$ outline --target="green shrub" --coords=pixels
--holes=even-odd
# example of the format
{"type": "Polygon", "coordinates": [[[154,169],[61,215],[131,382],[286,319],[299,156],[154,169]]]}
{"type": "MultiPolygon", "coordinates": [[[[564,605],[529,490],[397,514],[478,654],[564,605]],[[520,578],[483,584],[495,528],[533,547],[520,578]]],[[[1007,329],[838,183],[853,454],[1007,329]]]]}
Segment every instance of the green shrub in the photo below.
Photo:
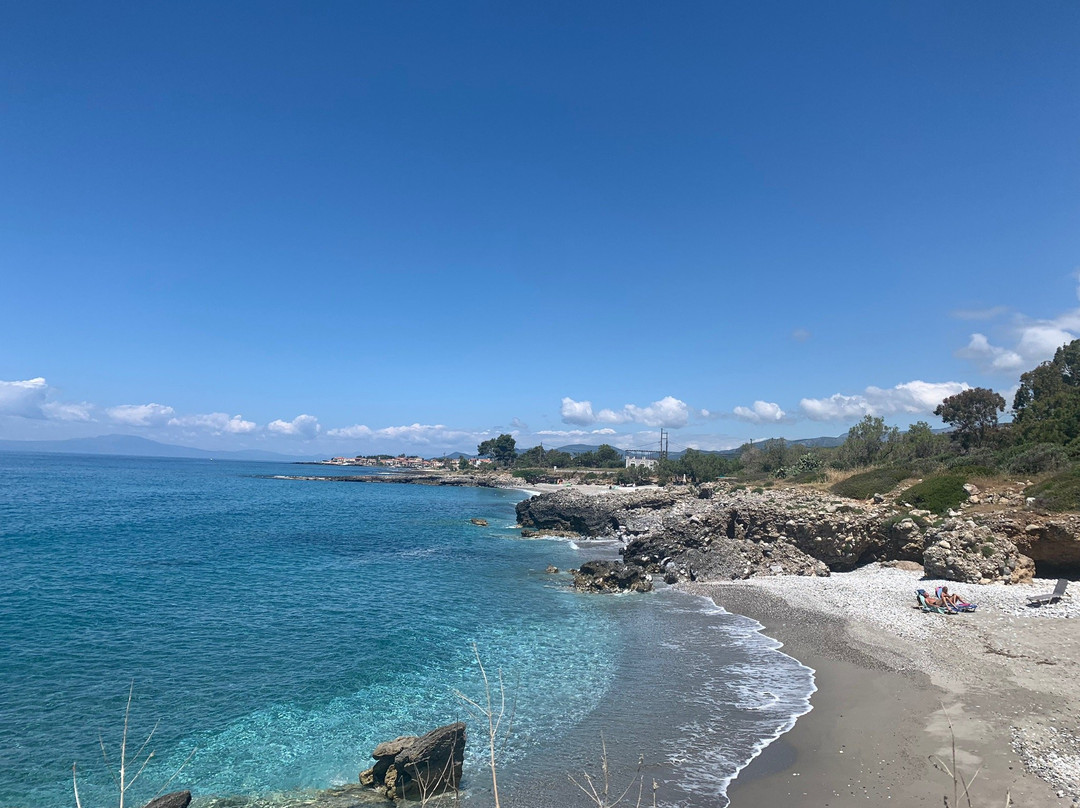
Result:
{"type": "Polygon", "coordinates": [[[1058,471],[1069,465],[1069,454],[1064,447],[1052,444],[1036,444],[1020,448],[1019,452],[1010,452],[1013,456],[1006,460],[1004,466],[1007,471],[1014,474],[1032,475],[1058,471]]]}
{"type": "Polygon", "coordinates": [[[1051,511],[1073,511],[1080,510],[1080,468],[1073,467],[1027,489],[1027,495],[1035,499],[1034,506],[1051,511]]]}
{"type": "Polygon", "coordinates": [[[989,558],[994,555],[995,549],[993,544],[985,544],[981,546],[981,552],[984,558],[989,558]]]}
{"type": "Polygon", "coordinates": [[[969,496],[963,487],[967,476],[959,474],[944,474],[928,478],[903,492],[897,501],[906,502],[917,508],[930,511],[939,515],[959,506],[969,496]]]}
{"type": "Polygon", "coordinates": [[[882,467],[854,475],[833,485],[830,491],[841,496],[856,499],[866,499],[877,493],[883,494],[892,490],[901,482],[911,476],[908,467],[882,467]]]}
{"type": "Polygon", "coordinates": [[[764,492],[764,488],[759,486],[752,489],[752,493],[759,494],[765,493],[764,492]]]}

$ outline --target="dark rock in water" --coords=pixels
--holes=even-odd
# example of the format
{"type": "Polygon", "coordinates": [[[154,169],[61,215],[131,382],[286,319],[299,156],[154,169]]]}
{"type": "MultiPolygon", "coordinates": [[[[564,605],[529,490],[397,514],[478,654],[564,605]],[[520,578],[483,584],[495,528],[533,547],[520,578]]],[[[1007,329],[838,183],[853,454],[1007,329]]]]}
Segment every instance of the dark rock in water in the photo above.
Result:
{"type": "Polygon", "coordinates": [[[403,773],[408,779],[405,795],[413,793],[417,796],[431,795],[458,784],[461,777],[464,752],[466,727],[464,723],[459,722],[432,730],[405,748],[395,759],[394,765],[399,770],[399,782],[403,773]]]}
{"type": "Polygon", "coordinates": [[[520,532],[521,537],[526,538],[530,538],[538,536],[539,532],[535,530],[526,529],[522,529],[520,532]]]}
{"type": "Polygon", "coordinates": [[[426,799],[449,788],[456,788],[461,779],[465,742],[465,723],[458,722],[432,730],[422,736],[404,736],[379,744],[371,754],[377,760],[373,767],[360,773],[360,782],[381,791],[388,798],[426,799]]]}
{"type": "Polygon", "coordinates": [[[585,562],[578,570],[573,571],[575,589],[587,592],[608,592],[631,591],[644,592],[651,591],[653,587],[651,577],[641,567],[621,562],[602,560],[585,562]]]}
{"type": "Polygon", "coordinates": [[[480,518],[471,518],[470,521],[474,525],[487,527],[489,523],[486,519],[480,518]]]}
{"type": "Polygon", "coordinates": [[[545,570],[545,573],[550,574],[555,574],[559,572],[559,568],[554,565],[548,565],[545,570]]]}
{"type": "Polygon", "coordinates": [[[144,808],[187,808],[191,801],[192,796],[190,791],[184,790],[163,795],[152,800],[145,805],[144,808]]]}

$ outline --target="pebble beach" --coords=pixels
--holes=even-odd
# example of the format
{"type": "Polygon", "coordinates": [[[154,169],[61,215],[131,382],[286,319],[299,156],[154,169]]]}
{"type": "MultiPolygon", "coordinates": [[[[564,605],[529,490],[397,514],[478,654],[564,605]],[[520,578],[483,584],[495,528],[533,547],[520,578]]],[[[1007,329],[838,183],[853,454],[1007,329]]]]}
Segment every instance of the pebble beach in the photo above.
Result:
{"type": "Polygon", "coordinates": [[[941,805],[944,797],[966,805],[963,789],[948,773],[957,769],[967,783],[973,805],[1072,805],[1080,805],[1080,623],[1080,605],[1074,595],[1050,606],[1027,606],[1028,595],[1053,591],[1055,580],[1037,579],[1026,585],[951,585],[952,590],[979,607],[974,613],[950,615],[923,612],[916,606],[915,591],[949,583],[924,578],[921,571],[872,564],[859,570],[822,577],[775,576],[735,582],[699,582],[680,585],[688,591],[708,596],[725,609],[752,617],[763,625],[765,633],[784,643],[784,651],[816,670],[817,691],[811,701],[814,709],[746,768],[729,792],[734,808],[765,806],[841,806],[876,804],[941,805]]]}

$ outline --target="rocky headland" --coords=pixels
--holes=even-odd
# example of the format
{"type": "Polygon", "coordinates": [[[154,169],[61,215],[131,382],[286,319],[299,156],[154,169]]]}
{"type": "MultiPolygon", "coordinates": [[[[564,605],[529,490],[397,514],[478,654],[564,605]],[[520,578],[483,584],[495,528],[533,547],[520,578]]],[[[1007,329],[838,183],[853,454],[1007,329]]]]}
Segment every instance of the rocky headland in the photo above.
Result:
{"type": "Polygon", "coordinates": [[[932,577],[969,583],[1020,583],[1032,580],[1037,562],[1063,571],[1080,570],[1080,515],[1049,516],[1032,510],[1024,497],[1022,483],[989,493],[973,488],[964,506],[941,517],[903,504],[902,492],[855,501],[805,486],[754,490],[724,482],[700,486],[584,494],[568,488],[526,499],[517,505],[518,521],[524,530],[620,539],[626,572],[603,569],[607,587],[582,579],[579,588],[595,591],[620,588],[618,580],[638,581],[639,573],[663,575],[668,583],[684,580],[734,580],[773,575],[825,576],[876,562],[921,564],[932,577]]]}

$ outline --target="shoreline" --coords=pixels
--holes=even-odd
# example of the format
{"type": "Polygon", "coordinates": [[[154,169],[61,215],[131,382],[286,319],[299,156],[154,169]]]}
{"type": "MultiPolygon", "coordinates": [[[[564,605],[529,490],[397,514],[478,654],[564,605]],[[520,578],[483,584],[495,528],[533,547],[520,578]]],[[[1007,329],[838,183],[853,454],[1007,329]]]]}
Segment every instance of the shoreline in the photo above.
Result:
{"type": "MultiPolygon", "coordinates": [[[[781,650],[814,670],[817,689],[810,699],[812,710],[797,719],[793,728],[769,745],[740,772],[727,791],[732,808],[763,808],[773,805],[844,808],[858,804],[941,805],[945,795],[952,801],[953,780],[930,760],[935,756],[951,767],[951,742],[955,736],[957,768],[969,778],[979,771],[971,790],[973,805],[1002,805],[1008,793],[1015,805],[1080,805],[1080,745],[1077,741],[1079,687],[1076,675],[1080,636],[1074,619],[1004,614],[990,604],[983,614],[947,616],[922,613],[889,597],[883,609],[907,608],[904,624],[930,628],[912,637],[888,627],[888,620],[867,620],[822,601],[815,590],[831,581],[849,597],[872,599],[885,578],[918,580],[917,574],[892,569],[838,574],[826,579],[758,579],[733,583],[694,583],[679,587],[711,598],[724,609],[762,623],[762,633],[783,643],[781,650]],[[1042,779],[1028,767],[1041,768],[1055,783],[1042,779]],[[1048,739],[1052,748],[1031,748],[1048,739]]],[[[1004,587],[965,587],[974,601],[994,599],[983,590],[995,589],[999,600],[1004,587]]]]}

